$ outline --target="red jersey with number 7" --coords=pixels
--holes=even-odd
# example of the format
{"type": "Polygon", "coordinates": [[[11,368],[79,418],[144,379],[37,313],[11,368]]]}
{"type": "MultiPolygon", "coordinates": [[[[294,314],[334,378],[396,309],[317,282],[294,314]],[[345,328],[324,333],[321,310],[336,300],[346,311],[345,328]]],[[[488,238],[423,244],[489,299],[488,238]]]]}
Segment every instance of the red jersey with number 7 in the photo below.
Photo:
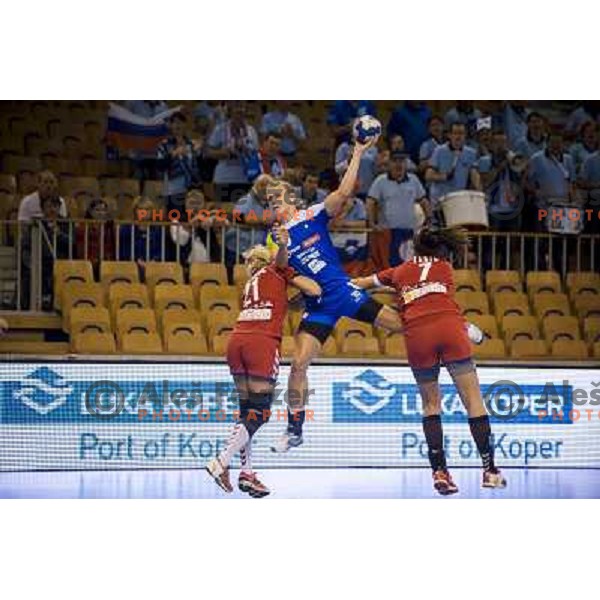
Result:
{"type": "Polygon", "coordinates": [[[260,335],[281,339],[288,305],[287,288],[287,283],[298,274],[290,267],[280,268],[272,263],[257,272],[248,280],[244,289],[242,304],[242,309],[238,317],[233,333],[237,333],[260,335]]]}
{"type": "Polygon", "coordinates": [[[433,257],[417,256],[397,267],[388,269],[380,272],[376,275],[377,282],[383,286],[389,286],[396,289],[398,305],[404,326],[408,327],[422,319],[436,315],[445,314],[450,314],[462,317],[462,311],[453,298],[455,290],[453,279],[453,270],[451,264],[446,260],[433,257]]]}

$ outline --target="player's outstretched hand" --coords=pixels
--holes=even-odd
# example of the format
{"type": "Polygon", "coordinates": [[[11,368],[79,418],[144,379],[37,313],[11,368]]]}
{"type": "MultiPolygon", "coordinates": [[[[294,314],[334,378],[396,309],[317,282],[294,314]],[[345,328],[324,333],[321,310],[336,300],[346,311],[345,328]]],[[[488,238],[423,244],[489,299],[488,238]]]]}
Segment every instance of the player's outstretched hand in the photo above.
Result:
{"type": "Polygon", "coordinates": [[[278,246],[283,247],[287,246],[289,239],[289,233],[287,229],[279,224],[275,224],[273,231],[273,237],[278,246]]]}

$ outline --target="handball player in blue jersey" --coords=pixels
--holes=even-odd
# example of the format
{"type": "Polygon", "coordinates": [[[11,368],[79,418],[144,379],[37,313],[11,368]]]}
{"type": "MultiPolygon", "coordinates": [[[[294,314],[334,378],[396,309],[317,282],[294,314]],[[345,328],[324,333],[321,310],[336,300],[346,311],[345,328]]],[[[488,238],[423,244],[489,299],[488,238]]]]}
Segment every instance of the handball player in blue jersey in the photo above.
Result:
{"type": "Polygon", "coordinates": [[[284,452],[303,443],[302,428],[308,388],[307,371],[311,363],[321,352],[324,344],[341,317],[348,317],[394,331],[401,331],[402,327],[398,312],[389,306],[382,305],[353,283],[344,271],[328,230],[328,224],[331,218],[336,216],[353,196],[361,155],[378,141],[376,137],[365,144],[356,143],[348,168],[337,190],[327,196],[323,202],[316,204],[305,210],[297,210],[293,188],[284,182],[275,182],[267,193],[273,208],[277,211],[277,219],[289,234],[288,250],[289,264],[298,274],[309,277],[320,285],[322,296],[306,298],[305,310],[295,338],[296,345],[288,383],[288,426],[286,432],[272,447],[273,451],[284,452]]]}

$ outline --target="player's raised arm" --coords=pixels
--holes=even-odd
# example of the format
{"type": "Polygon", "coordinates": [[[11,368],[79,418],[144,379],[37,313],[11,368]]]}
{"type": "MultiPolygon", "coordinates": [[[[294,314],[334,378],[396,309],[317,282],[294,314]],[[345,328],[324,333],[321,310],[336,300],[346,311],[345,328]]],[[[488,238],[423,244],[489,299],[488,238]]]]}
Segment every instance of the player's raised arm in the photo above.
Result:
{"type": "Polygon", "coordinates": [[[289,234],[286,229],[278,224],[276,224],[273,229],[273,238],[278,247],[278,249],[275,258],[275,263],[277,267],[284,268],[288,266],[288,255],[287,246],[289,239],[289,234]]]}

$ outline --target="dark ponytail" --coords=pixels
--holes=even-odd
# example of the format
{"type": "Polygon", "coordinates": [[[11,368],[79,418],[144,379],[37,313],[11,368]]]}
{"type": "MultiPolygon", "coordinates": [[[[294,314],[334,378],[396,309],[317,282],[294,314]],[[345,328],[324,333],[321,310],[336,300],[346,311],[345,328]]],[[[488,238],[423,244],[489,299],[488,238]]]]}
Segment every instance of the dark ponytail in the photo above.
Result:
{"type": "Polygon", "coordinates": [[[468,239],[466,230],[458,228],[439,229],[425,227],[418,232],[414,239],[414,247],[416,256],[430,256],[447,259],[453,255],[457,255],[468,245],[468,239]]]}

